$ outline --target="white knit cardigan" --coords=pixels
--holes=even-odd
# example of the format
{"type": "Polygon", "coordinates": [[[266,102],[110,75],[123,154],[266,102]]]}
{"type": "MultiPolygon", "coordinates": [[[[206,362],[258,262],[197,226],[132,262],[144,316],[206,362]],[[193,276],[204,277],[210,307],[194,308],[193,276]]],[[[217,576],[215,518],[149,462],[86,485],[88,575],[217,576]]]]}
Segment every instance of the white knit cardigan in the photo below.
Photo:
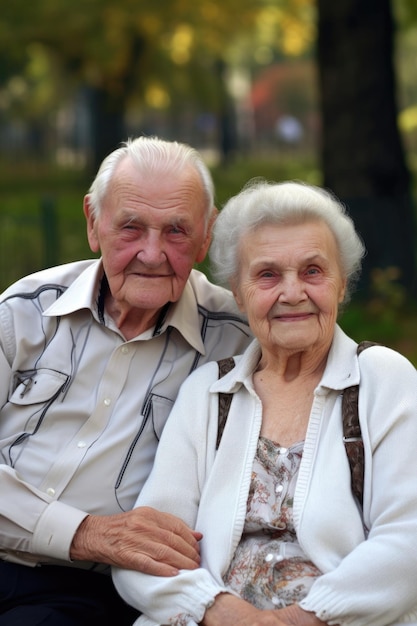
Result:
{"type": "MultiPolygon", "coordinates": [[[[381,346],[372,347],[357,357],[355,343],[337,326],[323,377],[315,391],[294,500],[294,520],[300,545],[322,573],[300,605],[327,623],[356,626],[385,626],[389,624],[417,624],[417,372],[410,362],[398,353],[381,346]],[[360,382],[359,412],[365,451],[365,472],[363,518],[351,494],[349,468],[343,441],[341,414],[341,390],[360,382]]],[[[170,578],[155,577],[136,572],[115,569],[113,575],[117,589],[128,602],[144,613],[134,624],[142,626],[161,624],[197,625],[217,594],[226,590],[222,580],[242,534],[253,461],[261,426],[262,406],[252,384],[252,375],[260,356],[259,344],[254,341],[229,374],[219,381],[217,363],[210,363],[200,368],[184,383],[162,436],[153,470],[137,502],[138,506],[151,506],[178,516],[204,535],[201,545],[202,567],[170,578]],[[219,391],[235,393],[219,450],[215,451],[218,409],[219,391]]]]}

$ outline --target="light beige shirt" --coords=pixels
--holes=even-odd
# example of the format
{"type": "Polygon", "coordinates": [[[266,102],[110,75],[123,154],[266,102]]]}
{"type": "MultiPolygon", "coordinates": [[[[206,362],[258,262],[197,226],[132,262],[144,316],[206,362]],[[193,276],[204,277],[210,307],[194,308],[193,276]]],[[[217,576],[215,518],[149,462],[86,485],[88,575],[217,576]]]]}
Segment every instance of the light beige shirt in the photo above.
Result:
{"type": "Polygon", "coordinates": [[[163,314],[156,326],[127,342],[102,306],[100,292],[103,270],[99,259],[74,263],[46,270],[20,280],[4,293],[0,301],[0,558],[26,564],[59,560],[68,563],[71,541],[78,526],[87,514],[111,514],[131,509],[151,469],[158,440],[180,385],[189,373],[203,363],[242,352],[250,340],[248,327],[239,315],[231,293],[209,283],[203,273],[193,270],[180,300],[163,314]]]}

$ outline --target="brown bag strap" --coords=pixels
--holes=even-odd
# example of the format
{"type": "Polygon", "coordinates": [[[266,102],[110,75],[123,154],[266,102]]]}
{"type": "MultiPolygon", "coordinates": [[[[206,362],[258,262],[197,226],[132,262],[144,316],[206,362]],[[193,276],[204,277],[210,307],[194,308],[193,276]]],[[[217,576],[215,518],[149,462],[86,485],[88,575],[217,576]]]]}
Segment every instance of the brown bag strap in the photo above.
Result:
{"type": "MultiPolygon", "coordinates": [[[[362,509],[363,503],[364,463],[364,451],[358,409],[359,385],[354,385],[344,390],[342,400],[343,439],[351,471],[351,482],[352,492],[357,499],[362,509]]],[[[368,341],[363,341],[358,344],[357,352],[358,356],[364,349],[378,344],[368,341]]]]}
{"type": "MultiPolygon", "coordinates": [[[[221,439],[229,411],[233,395],[230,393],[219,393],[218,425],[218,429],[216,445],[216,450],[218,449],[221,439]]],[[[219,373],[219,378],[221,378],[233,368],[235,364],[233,357],[229,357],[218,361],[219,373]]]]}

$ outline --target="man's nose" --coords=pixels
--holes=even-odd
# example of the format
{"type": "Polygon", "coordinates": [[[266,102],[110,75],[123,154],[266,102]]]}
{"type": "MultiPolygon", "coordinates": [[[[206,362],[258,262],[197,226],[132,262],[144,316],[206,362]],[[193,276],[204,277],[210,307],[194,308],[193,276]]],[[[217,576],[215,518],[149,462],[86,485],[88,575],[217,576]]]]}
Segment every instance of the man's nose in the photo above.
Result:
{"type": "Polygon", "coordinates": [[[147,266],[158,266],[166,260],[163,242],[162,238],[159,232],[155,231],[150,231],[140,240],[140,247],[136,257],[147,266]]]}

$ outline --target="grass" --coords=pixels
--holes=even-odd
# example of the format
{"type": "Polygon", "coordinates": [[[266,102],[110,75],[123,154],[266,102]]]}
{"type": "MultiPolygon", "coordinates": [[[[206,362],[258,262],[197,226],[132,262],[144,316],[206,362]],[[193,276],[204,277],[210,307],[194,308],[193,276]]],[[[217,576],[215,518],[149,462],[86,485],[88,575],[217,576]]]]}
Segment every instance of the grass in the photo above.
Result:
{"type": "MultiPolygon", "coordinates": [[[[84,217],[82,211],[82,201],[91,181],[81,172],[55,170],[31,163],[17,165],[0,162],[0,291],[22,276],[52,264],[68,262],[93,256],[87,244],[84,217]]],[[[375,341],[397,349],[417,365],[417,302],[411,300],[396,282],[394,273],[388,270],[375,275],[372,287],[366,299],[352,301],[340,318],[341,327],[357,341],[364,339],[375,341]]],[[[232,163],[219,165],[212,168],[216,189],[216,203],[220,209],[229,197],[237,193],[249,179],[260,176],[275,181],[298,179],[321,185],[321,174],[313,159],[300,159],[287,154],[281,157],[240,158],[232,163]]],[[[208,266],[206,261],[199,268],[209,274],[208,266]]]]}

